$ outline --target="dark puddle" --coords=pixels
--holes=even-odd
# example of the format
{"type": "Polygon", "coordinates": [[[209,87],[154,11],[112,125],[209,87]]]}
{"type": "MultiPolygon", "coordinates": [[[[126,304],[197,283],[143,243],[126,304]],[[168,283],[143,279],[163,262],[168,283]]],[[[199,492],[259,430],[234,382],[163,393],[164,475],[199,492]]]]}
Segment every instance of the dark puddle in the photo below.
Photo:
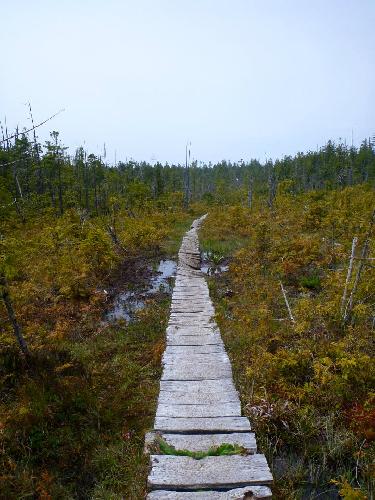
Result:
{"type": "Polygon", "coordinates": [[[133,284],[132,289],[128,289],[115,294],[111,305],[107,311],[104,318],[105,322],[114,322],[120,320],[124,320],[128,322],[134,321],[137,312],[141,310],[145,307],[147,300],[159,293],[170,295],[172,293],[173,283],[176,272],[176,261],[166,259],[160,260],[157,266],[150,264],[146,266],[146,278],[142,280],[137,284],[133,284]]]}
{"type": "Polygon", "coordinates": [[[202,272],[209,275],[221,274],[228,271],[229,267],[228,263],[228,259],[219,257],[211,252],[207,251],[201,253],[202,266],[201,267],[202,272]]]}

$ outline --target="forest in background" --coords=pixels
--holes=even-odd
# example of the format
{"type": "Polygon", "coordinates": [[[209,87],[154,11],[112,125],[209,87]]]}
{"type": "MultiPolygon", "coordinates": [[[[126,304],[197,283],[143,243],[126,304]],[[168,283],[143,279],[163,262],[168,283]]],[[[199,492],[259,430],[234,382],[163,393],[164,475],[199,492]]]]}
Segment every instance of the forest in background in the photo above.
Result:
{"type": "Polygon", "coordinates": [[[202,243],[211,264],[210,288],[216,303],[218,319],[233,364],[244,408],[253,422],[276,479],[275,498],[315,498],[325,490],[338,491],[348,500],[370,498],[374,491],[373,470],[375,436],[373,342],[375,312],[374,308],[373,223],[375,167],[375,140],[365,139],[359,148],[329,142],[321,149],[263,164],[257,161],[198,165],[188,159],[185,165],[164,165],[130,161],[109,167],[101,158],[79,149],[69,158],[57,132],[51,132],[51,139],[43,146],[23,133],[2,142],[0,150],[0,402],[0,489],[4,498],[143,498],[148,464],[142,452],[144,431],[152,426],[170,297],[165,292],[153,297],[134,323],[120,322],[104,326],[102,320],[108,298],[106,291],[115,280],[130,281],[147,263],[164,256],[175,256],[181,237],[195,216],[210,213],[202,232],[202,243]],[[343,308],[342,303],[351,252],[354,258],[343,308]],[[229,272],[221,274],[214,272],[220,262],[229,262],[229,272]],[[21,354],[15,335],[25,340],[21,354]],[[283,288],[291,309],[291,318],[284,299],[283,288]]]}
{"type": "Polygon", "coordinates": [[[3,138],[0,150],[0,185],[1,215],[6,217],[16,212],[21,219],[28,213],[37,213],[48,208],[55,213],[61,215],[69,208],[83,209],[92,215],[108,214],[118,197],[129,211],[149,203],[156,203],[159,208],[164,209],[186,206],[191,202],[220,203],[241,202],[250,207],[253,194],[268,195],[269,204],[275,195],[278,183],[288,180],[293,181],[290,187],[294,193],[320,189],[334,189],[361,183],[375,183],[375,140],[365,139],[359,148],[349,147],[343,143],[336,144],[330,141],[318,150],[285,157],[279,160],[261,163],[257,160],[233,162],[223,161],[217,164],[198,165],[196,161],[190,161],[190,151],[184,165],[154,164],[132,161],[120,162],[115,166],[107,165],[102,158],[88,153],[82,148],[78,149],[73,157],[66,155],[66,148],[61,142],[58,132],[53,131],[49,140],[42,146],[36,139],[30,140],[26,134],[16,134],[12,141],[3,138]]]}

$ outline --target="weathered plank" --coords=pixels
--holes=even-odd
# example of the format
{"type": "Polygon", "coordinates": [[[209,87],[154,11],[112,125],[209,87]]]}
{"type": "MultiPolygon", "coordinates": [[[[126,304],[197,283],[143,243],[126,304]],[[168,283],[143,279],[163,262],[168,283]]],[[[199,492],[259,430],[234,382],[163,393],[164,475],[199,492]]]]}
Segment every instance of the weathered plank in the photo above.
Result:
{"type": "Polygon", "coordinates": [[[190,326],[182,325],[168,325],[166,332],[167,336],[172,335],[199,335],[216,334],[219,336],[221,336],[215,323],[211,323],[210,325],[188,325],[190,326]]]}
{"type": "MultiPolygon", "coordinates": [[[[214,325],[212,327],[211,325],[206,327],[202,325],[198,325],[194,327],[196,328],[190,327],[192,328],[186,328],[182,327],[172,332],[167,333],[167,340],[179,337],[186,336],[194,336],[198,337],[209,336],[217,337],[221,339],[221,337],[214,325]]],[[[170,327],[174,327],[179,325],[170,325],[170,327]]]]}
{"type": "Polygon", "coordinates": [[[251,430],[249,420],[245,417],[222,417],[184,418],[162,417],[156,417],[155,420],[154,429],[158,431],[178,433],[203,433],[208,432],[212,433],[219,432],[248,432],[251,430]]]}
{"type": "Polygon", "coordinates": [[[148,480],[149,488],[158,489],[205,490],[223,488],[237,488],[252,485],[268,485],[272,483],[272,477],[265,458],[263,454],[255,454],[246,456],[235,455],[227,456],[207,457],[201,460],[195,460],[189,457],[164,455],[151,455],[151,462],[152,468],[148,480]]]}
{"type": "Polygon", "coordinates": [[[175,284],[174,293],[175,291],[177,295],[178,293],[179,292],[184,293],[189,292],[195,292],[195,294],[199,294],[201,293],[205,295],[209,293],[208,289],[206,286],[197,284],[189,283],[188,282],[184,283],[179,282],[175,284]]]}
{"type": "Polygon", "coordinates": [[[181,291],[177,292],[174,296],[175,299],[181,299],[185,300],[190,299],[195,299],[204,300],[209,297],[208,292],[203,293],[203,292],[196,293],[198,292],[191,290],[187,290],[185,291],[181,291]]]}
{"type": "Polygon", "coordinates": [[[192,418],[201,417],[241,416],[241,406],[239,402],[229,402],[225,403],[221,402],[220,403],[200,404],[177,404],[169,403],[167,404],[159,403],[156,412],[156,417],[192,418]]]}
{"type": "Polygon", "coordinates": [[[207,308],[209,309],[213,308],[212,305],[207,305],[207,302],[204,300],[200,300],[196,298],[187,299],[183,298],[185,299],[173,299],[171,304],[171,308],[186,308],[190,307],[199,308],[201,307],[205,309],[207,308]]]}
{"type": "MultiPolygon", "coordinates": [[[[208,389],[204,392],[196,392],[190,391],[186,393],[165,391],[160,391],[158,400],[160,404],[211,404],[231,402],[238,402],[239,398],[237,392],[233,391],[229,391],[225,393],[221,393],[218,391],[208,389]]],[[[230,379],[222,379],[223,382],[230,379]]]]}
{"type": "Polygon", "coordinates": [[[194,335],[172,335],[167,335],[167,342],[168,346],[193,346],[214,345],[218,345],[222,346],[223,342],[221,338],[218,334],[210,334],[204,335],[206,334],[194,335]]]}
{"type": "Polygon", "coordinates": [[[207,287],[207,284],[205,279],[204,278],[202,273],[201,272],[199,276],[193,276],[189,275],[185,276],[182,274],[178,272],[176,276],[176,283],[197,283],[203,286],[207,287]]]}
{"type": "Polygon", "coordinates": [[[231,433],[209,434],[173,434],[152,432],[146,434],[145,441],[146,449],[149,449],[152,444],[159,438],[161,438],[171,446],[172,446],[177,450],[187,450],[195,452],[200,451],[208,451],[209,449],[216,448],[225,443],[242,447],[250,454],[256,453],[257,447],[254,433],[231,433]]]}
{"type": "Polygon", "coordinates": [[[170,325],[177,321],[184,325],[192,325],[196,324],[196,322],[200,323],[204,322],[205,323],[210,324],[212,316],[212,313],[198,312],[179,312],[177,313],[173,311],[170,314],[169,323],[170,325]]]}
{"type": "Polygon", "coordinates": [[[162,358],[163,365],[172,364],[177,364],[181,365],[186,364],[193,365],[204,364],[210,364],[212,367],[216,364],[221,364],[225,365],[230,363],[228,356],[225,351],[221,352],[209,353],[192,353],[194,352],[187,353],[186,351],[182,353],[171,352],[165,351],[162,358]]]}
{"type": "Polygon", "coordinates": [[[235,402],[239,401],[238,394],[231,378],[217,380],[179,381],[172,381],[162,380],[160,384],[159,403],[168,404],[207,404],[223,402],[235,402]]]}
{"type": "Polygon", "coordinates": [[[195,381],[160,381],[160,390],[171,392],[178,394],[184,394],[192,396],[199,393],[204,394],[214,391],[220,394],[224,395],[228,393],[233,393],[237,394],[237,390],[236,390],[232,379],[228,379],[224,380],[217,380],[195,381]]]}
{"type": "Polygon", "coordinates": [[[203,363],[196,365],[191,365],[187,359],[185,363],[175,364],[165,364],[161,379],[162,381],[171,380],[181,380],[179,381],[188,380],[186,381],[203,380],[230,379],[232,378],[232,373],[230,364],[219,364],[203,363]]]}
{"type": "Polygon", "coordinates": [[[268,500],[272,498],[272,494],[270,488],[265,486],[249,486],[242,488],[233,489],[226,491],[211,491],[189,492],[166,491],[161,490],[152,492],[147,496],[147,500],[242,500],[246,499],[261,500],[268,500]]]}
{"type": "MultiPolygon", "coordinates": [[[[206,327],[216,326],[216,324],[208,319],[200,319],[196,318],[198,319],[193,319],[189,321],[190,326],[199,328],[206,327]]],[[[174,318],[169,321],[169,325],[171,326],[184,327],[186,324],[186,320],[177,318],[174,318]]]]}
{"type": "Polygon", "coordinates": [[[185,302],[179,303],[171,303],[171,313],[188,313],[192,314],[201,313],[208,313],[212,315],[215,311],[213,307],[209,305],[202,303],[197,305],[194,301],[188,300],[183,301],[185,302]]]}
{"type": "Polygon", "coordinates": [[[183,345],[169,345],[166,347],[165,354],[166,355],[174,354],[187,357],[193,354],[202,354],[223,353],[227,354],[223,345],[219,344],[210,344],[206,345],[193,345],[189,346],[183,345]]]}
{"type": "Polygon", "coordinates": [[[187,277],[183,280],[178,279],[180,278],[176,278],[177,281],[175,283],[174,291],[178,292],[180,288],[181,290],[182,291],[188,291],[190,287],[197,288],[206,293],[208,293],[208,288],[206,284],[202,282],[197,281],[193,282],[188,278],[187,277]]]}
{"type": "Polygon", "coordinates": [[[183,301],[177,302],[172,301],[171,308],[171,312],[212,312],[210,311],[216,312],[212,306],[208,306],[204,301],[199,302],[195,300],[188,300],[184,299],[183,301]]]}
{"type": "Polygon", "coordinates": [[[191,294],[200,295],[208,297],[209,296],[209,292],[208,288],[202,285],[192,286],[189,285],[185,283],[177,283],[174,288],[173,293],[176,297],[180,294],[191,294]]]}

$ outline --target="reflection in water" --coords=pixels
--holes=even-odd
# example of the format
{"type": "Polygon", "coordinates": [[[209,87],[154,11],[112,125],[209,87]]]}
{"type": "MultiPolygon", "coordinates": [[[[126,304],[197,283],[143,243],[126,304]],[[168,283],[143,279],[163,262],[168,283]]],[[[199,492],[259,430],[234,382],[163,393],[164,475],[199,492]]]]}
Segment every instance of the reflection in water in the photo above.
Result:
{"type": "Polygon", "coordinates": [[[207,275],[220,274],[229,270],[229,266],[225,264],[220,263],[220,260],[215,264],[210,257],[211,252],[205,251],[207,252],[202,252],[202,260],[201,271],[207,275]]]}
{"type": "MultiPolygon", "coordinates": [[[[119,293],[114,299],[112,307],[107,313],[105,319],[110,322],[123,319],[130,323],[134,318],[136,312],[144,308],[146,300],[158,292],[162,292],[170,294],[172,291],[172,282],[176,272],[176,263],[171,260],[161,260],[157,270],[157,275],[151,278],[146,288],[141,288],[137,290],[128,291],[119,293]]],[[[152,273],[152,267],[148,268],[152,273]]]]}

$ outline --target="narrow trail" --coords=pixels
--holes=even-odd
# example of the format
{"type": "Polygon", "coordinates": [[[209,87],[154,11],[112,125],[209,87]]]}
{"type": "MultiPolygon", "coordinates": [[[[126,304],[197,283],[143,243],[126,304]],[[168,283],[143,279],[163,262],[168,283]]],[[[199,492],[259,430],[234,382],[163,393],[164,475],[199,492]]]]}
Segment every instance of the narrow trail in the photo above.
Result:
{"type": "Polygon", "coordinates": [[[271,498],[271,491],[268,486],[273,482],[264,454],[257,454],[256,440],[247,418],[242,416],[239,398],[233,382],[231,365],[223,344],[218,327],[213,320],[214,310],[204,276],[200,269],[200,252],[197,232],[205,216],[195,221],[184,237],[181,245],[175,285],[173,292],[170,318],[167,330],[167,345],[163,358],[163,372],[160,385],[160,392],[153,432],[146,435],[146,449],[152,449],[152,444],[158,436],[178,450],[205,451],[224,443],[241,446],[246,449],[247,454],[212,456],[197,460],[188,456],[166,455],[151,455],[151,469],[148,479],[148,500],[230,500],[249,498],[262,499],[271,498]]]}

